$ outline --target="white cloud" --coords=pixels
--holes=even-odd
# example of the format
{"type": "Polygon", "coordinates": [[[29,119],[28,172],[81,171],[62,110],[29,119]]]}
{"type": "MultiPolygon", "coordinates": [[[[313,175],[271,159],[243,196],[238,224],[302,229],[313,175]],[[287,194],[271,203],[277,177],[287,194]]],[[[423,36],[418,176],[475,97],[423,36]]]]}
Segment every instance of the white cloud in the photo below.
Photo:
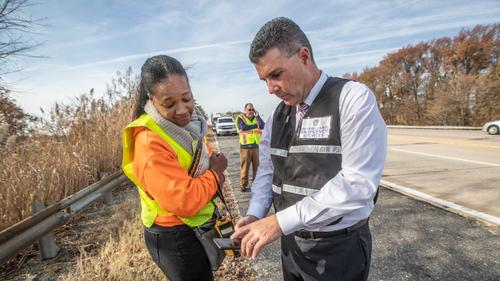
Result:
{"type": "Polygon", "coordinates": [[[85,68],[95,67],[103,65],[118,63],[132,61],[138,59],[142,59],[161,54],[173,54],[192,51],[203,49],[215,48],[241,44],[243,43],[247,43],[251,40],[242,40],[238,41],[226,42],[217,43],[195,46],[187,47],[156,51],[154,52],[140,53],[124,56],[93,62],[91,63],[72,66],[62,70],[66,71],[70,71],[77,70],[85,68]]]}

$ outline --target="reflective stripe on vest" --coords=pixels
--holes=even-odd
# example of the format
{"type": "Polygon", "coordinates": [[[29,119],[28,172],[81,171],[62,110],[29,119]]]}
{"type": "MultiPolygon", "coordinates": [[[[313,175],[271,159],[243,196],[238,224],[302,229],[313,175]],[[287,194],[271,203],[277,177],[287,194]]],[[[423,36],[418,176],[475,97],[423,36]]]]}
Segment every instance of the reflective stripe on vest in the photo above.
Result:
{"type": "Polygon", "coordinates": [[[273,184],[272,185],[272,191],[278,194],[281,194],[282,192],[282,188],[273,184]]]}
{"type": "Polygon", "coordinates": [[[290,152],[290,154],[297,153],[305,153],[328,154],[341,154],[341,146],[329,145],[296,145],[294,146],[290,146],[290,147],[289,151],[288,151],[284,149],[272,148],[270,150],[271,155],[283,157],[287,157],[290,152]]]}
{"type": "Polygon", "coordinates": [[[271,151],[271,155],[273,155],[283,157],[287,157],[288,153],[288,151],[284,149],[272,148],[269,150],[271,151]]]}
{"type": "Polygon", "coordinates": [[[248,119],[245,115],[241,114],[236,118],[236,120],[235,124],[238,131],[239,135],[240,144],[243,145],[255,144],[259,144],[261,138],[262,132],[263,131],[259,128],[258,119],[255,115],[253,120],[248,119]],[[246,125],[253,125],[257,124],[257,128],[247,131],[241,131],[238,125],[239,122],[238,122],[240,118],[244,121],[246,125]]]}
{"type": "Polygon", "coordinates": [[[289,150],[289,153],[310,153],[329,154],[341,154],[341,146],[331,145],[294,145],[296,146],[291,146],[289,150]]]}
{"type": "Polygon", "coordinates": [[[287,184],[283,184],[283,186],[282,191],[301,195],[308,196],[313,194],[319,191],[318,189],[312,189],[304,187],[296,186],[287,184]]]}
{"type": "MultiPolygon", "coordinates": [[[[171,146],[177,155],[179,163],[187,172],[193,160],[192,155],[188,152],[172,138],[158,126],[154,120],[148,114],[144,114],[128,125],[123,132],[123,148],[122,169],[124,173],[136,186],[138,190],[141,202],[141,220],[146,227],[151,227],[158,215],[173,215],[173,214],[161,208],[157,202],[146,193],[140,182],[135,176],[133,172],[134,150],[135,139],[133,134],[135,127],[145,127],[159,136],[171,146]]],[[[187,218],[178,217],[182,222],[191,227],[198,226],[206,222],[212,217],[214,210],[214,203],[210,200],[198,213],[191,217],[187,218]]]]}

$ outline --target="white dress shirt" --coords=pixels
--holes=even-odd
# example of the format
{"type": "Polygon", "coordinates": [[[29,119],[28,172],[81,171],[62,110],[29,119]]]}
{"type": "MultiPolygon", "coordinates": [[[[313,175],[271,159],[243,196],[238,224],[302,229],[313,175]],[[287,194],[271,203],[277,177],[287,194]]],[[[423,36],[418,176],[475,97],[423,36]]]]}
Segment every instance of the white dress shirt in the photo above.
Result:
{"type": "MultiPolygon", "coordinates": [[[[286,235],[302,229],[312,231],[332,231],[348,227],[363,219],[368,218],[374,207],[373,199],[377,190],[381,177],[385,161],[387,146],[387,130],[386,125],[379,111],[375,97],[371,91],[364,84],[350,80],[343,86],[339,99],[340,125],[342,167],[338,174],[327,182],[318,192],[305,197],[293,205],[276,213],[278,222],[282,231],[286,235]],[[339,217],[343,217],[340,223],[330,226],[325,226],[339,217]]],[[[272,189],[273,167],[270,148],[273,117],[274,111],[266,123],[259,146],[259,159],[260,163],[256,177],[251,187],[252,195],[247,213],[261,219],[266,216],[271,206],[273,193],[272,189]]],[[[327,75],[323,72],[304,102],[310,106],[319,93],[327,79],[327,75]]]]}

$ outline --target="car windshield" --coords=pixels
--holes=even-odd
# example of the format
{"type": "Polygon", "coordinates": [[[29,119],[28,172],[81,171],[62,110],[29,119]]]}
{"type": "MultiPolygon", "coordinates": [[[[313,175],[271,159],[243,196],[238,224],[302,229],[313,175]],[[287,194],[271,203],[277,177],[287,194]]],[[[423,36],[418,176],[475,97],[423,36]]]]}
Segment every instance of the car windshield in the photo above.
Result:
{"type": "Polygon", "coordinates": [[[233,120],[230,118],[219,118],[217,121],[217,123],[233,123],[233,120]]]}

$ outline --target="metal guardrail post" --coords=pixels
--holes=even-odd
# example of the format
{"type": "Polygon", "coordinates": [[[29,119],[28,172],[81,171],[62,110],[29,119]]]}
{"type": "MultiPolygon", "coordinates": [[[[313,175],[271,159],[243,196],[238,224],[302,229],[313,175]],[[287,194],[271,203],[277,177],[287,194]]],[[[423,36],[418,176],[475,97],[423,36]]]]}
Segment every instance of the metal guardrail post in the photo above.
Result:
{"type": "Polygon", "coordinates": [[[108,205],[110,205],[114,203],[114,199],[113,197],[112,190],[108,191],[103,194],[105,204],[108,205]]]}
{"type": "MultiPolygon", "coordinates": [[[[113,194],[111,189],[103,194],[104,201],[106,205],[112,205],[114,202],[113,194]]],[[[106,177],[111,173],[108,172],[101,172],[100,174],[100,178],[102,179],[106,177]]]]}
{"type": "MultiPolygon", "coordinates": [[[[38,242],[40,255],[42,260],[47,259],[53,258],[57,255],[59,251],[59,247],[56,244],[54,236],[51,232],[41,238],[38,242]]],[[[45,204],[41,202],[37,201],[33,201],[35,202],[32,202],[32,213],[35,214],[45,209],[45,204]]]]}

